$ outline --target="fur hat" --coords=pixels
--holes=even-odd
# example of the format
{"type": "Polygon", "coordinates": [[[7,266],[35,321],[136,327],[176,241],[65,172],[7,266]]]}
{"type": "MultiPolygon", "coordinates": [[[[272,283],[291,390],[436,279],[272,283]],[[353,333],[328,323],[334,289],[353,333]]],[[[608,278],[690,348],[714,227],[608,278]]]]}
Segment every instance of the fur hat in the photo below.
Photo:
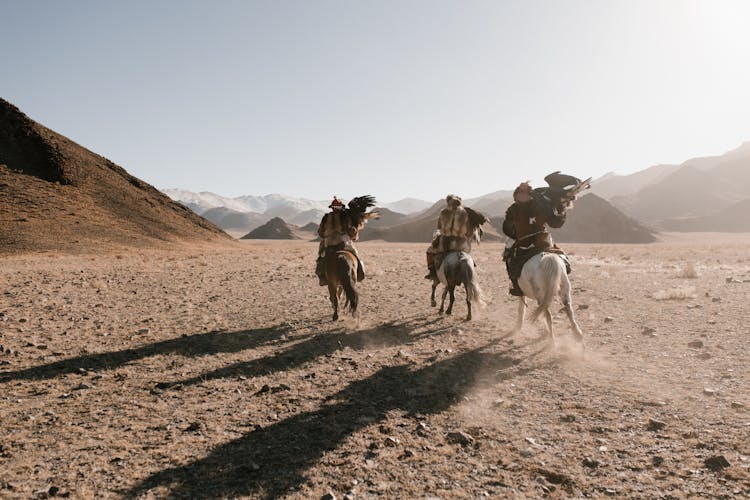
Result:
{"type": "Polygon", "coordinates": [[[462,198],[458,196],[453,194],[449,194],[446,198],[446,203],[450,206],[460,206],[462,203],[462,198]]]}
{"type": "Polygon", "coordinates": [[[334,196],[333,200],[329,206],[329,208],[342,208],[345,206],[344,202],[339,199],[335,196],[334,196]]]}

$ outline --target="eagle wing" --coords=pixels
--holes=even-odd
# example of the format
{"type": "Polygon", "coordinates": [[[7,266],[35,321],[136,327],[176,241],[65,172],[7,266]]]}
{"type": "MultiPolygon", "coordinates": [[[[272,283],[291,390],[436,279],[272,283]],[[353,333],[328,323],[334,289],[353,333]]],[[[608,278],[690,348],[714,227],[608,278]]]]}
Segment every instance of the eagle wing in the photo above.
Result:
{"type": "Polygon", "coordinates": [[[376,202],[375,198],[370,195],[365,195],[356,197],[349,201],[346,215],[348,215],[354,227],[359,228],[365,224],[367,220],[379,218],[379,213],[375,211],[367,212],[368,208],[375,206],[376,202]]]}

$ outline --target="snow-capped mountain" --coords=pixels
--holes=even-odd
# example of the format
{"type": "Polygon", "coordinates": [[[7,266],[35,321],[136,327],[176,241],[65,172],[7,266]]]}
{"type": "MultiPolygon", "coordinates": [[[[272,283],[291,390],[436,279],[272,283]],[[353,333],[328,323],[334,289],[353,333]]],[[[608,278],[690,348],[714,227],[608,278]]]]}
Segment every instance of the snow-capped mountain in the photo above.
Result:
{"type": "MultiPolygon", "coordinates": [[[[231,198],[208,192],[198,193],[181,189],[163,189],[165,194],[233,234],[240,232],[246,233],[258,227],[274,217],[280,217],[286,222],[301,226],[313,222],[317,224],[328,210],[329,201],[313,200],[288,196],[281,194],[271,194],[262,196],[248,195],[231,198]]],[[[412,198],[408,198],[391,203],[381,204],[380,206],[402,214],[409,214],[422,211],[433,203],[412,198]]]]}
{"type": "Polygon", "coordinates": [[[210,192],[202,192],[198,193],[186,190],[178,189],[164,189],[161,191],[175,201],[179,202],[187,206],[200,215],[211,208],[222,207],[241,212],[250,212],[263,213],[249,208],[247,204],[240,200],[221,196],[210,192]]]}

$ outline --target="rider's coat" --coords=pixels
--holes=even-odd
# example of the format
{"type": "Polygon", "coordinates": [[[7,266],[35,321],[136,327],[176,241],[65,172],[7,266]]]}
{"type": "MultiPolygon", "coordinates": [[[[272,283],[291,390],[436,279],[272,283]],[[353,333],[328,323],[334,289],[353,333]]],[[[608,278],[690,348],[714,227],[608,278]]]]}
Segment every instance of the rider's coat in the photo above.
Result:
{"type": "Polygon", "coordinates": [[[317,232],[322,239],[325,246],[332,246],[351,241],[351,231],[352,225],[350,219],[339,211],[333,211],[323,216],[317,232]]]}
{"type": "Polygon", "coordinates": [[[440,211],[437,227],[440,237],[433,243],[439,247],[433,250],[437,252],[445,252],[453,250],[457,250],[470,251],[470,239],[473,232],[471,228],[468,213],[462,205],[450,205],[440,211]]]}

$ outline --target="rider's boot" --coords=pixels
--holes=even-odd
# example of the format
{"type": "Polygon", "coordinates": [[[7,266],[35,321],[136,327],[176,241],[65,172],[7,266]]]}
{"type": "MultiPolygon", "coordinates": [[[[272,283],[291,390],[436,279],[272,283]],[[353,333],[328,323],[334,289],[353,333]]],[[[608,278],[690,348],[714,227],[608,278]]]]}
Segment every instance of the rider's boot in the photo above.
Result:
{"type": "Polygon", "coordinates": [[[436,280],[437,279],[437,275],[434,266],[428,268],[428,274],[424,276],[424,279],[432,280],[436,280]]]}
{"type": "Polygon", "coordinates": [[[434,254],[428,251],[426,254],[427,265],[429,273],[425,275],[424,279],[432,280],[436,280],[437,278],[434,260],[434,254]]]}
{"type": "Polygon", "coordinates": [[[362,262],[358,257],[357,259],[357,281],[361,281],[365,279],[365,273],[364,266],[362,262]]]}
{"type": "Polygon", "coordinates": [[[514,296],[518,296],[520,297],[524,295],[523,291],[520,288],[518,284],[517,279],[512,278],[510,278],[512,285],[509,289],[509,291],[510,295],[514,296]]]}
{"type": "Polygon", "coordinates": [[[316,268],[315,272],[319,279],[319,285],[322,286],[328,285],[325,276],[325,266],[323,257],[318,257],[316,264],[316,268]]]}

